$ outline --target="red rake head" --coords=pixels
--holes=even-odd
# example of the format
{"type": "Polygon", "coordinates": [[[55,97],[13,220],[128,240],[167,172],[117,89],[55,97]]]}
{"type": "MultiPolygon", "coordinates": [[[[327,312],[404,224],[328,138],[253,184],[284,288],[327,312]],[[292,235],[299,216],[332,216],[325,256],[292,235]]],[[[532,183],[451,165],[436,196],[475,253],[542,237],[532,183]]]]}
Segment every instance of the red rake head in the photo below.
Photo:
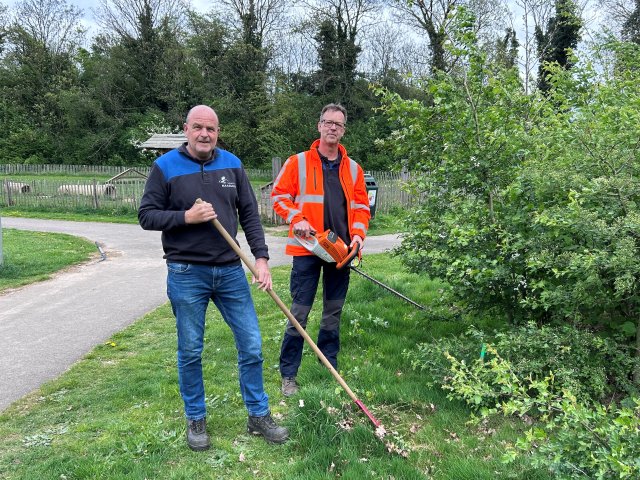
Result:
{"type": "Polygon", "coordinates": [[[381,422],[374,417],[360,400],[355,400],[355,402],[359,407],[366,415],[375,426],[378,427],[381,425],[381,422]]]}

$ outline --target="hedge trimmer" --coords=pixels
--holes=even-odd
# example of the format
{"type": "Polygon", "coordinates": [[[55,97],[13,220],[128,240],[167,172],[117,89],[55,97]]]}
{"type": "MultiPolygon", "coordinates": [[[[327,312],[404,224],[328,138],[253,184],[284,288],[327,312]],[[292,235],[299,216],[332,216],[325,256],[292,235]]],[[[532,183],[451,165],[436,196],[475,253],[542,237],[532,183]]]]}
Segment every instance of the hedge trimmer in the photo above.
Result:
{"type": "Polygon", "coordinates": [[[366,274],[356,266],[361,265],[361,253],[357,244],[354,248],[350,250],[344,241],[334,232],[330,230],[326,230],[325,232],[312,234],[310,237],[306,238],[296,235],[296,240],[305,248],[323,260],[330,263],[337,263],[336,268],[340,269],[347,265],[355,272],[379,286],[385,289],[421,310],[425,310],[425,307],[419,304],[400,293],[390,287],[366,274]]]}

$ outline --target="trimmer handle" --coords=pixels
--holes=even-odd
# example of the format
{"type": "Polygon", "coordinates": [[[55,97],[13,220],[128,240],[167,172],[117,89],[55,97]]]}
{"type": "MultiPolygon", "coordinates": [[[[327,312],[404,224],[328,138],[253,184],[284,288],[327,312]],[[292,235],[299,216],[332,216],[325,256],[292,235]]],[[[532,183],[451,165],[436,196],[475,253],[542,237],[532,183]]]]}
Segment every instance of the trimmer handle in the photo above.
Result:
{"type": "Polygon", "coordinates": [[[356,243],[352,249],[346,256],[342,261],[337,263],[336,268],[339,269],[343,268],[346,265],[350,264],[353,259],[357,255],[360,253],[360,244],[356,242],[356,243]]]}

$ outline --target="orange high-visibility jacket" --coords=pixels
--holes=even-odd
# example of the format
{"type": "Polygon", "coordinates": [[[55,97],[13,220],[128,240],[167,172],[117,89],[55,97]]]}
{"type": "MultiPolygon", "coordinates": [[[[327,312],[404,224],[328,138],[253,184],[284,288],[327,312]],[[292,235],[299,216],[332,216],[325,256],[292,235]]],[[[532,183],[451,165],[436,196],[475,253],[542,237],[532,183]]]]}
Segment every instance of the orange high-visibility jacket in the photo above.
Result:
{"type": "MultiPolygon", "coordinates": [[[[312,255],[312,253],[303,247],[296,239],[293,233],[293,225],[305,218],[317,232],[324,232],[324,199],[322,163],[317,150],[320,140],[316,140],[308,151],[299,153],[288,158],[275,180],[271,196],[275,212],[290,224],[288,240],[285,253],[293,256],[312,255]]],[[[349,158],[344,147],[339,145],[342,158],[339,170],[339,177],[346,199],[348,224],[350,236],[358,235],[364,240],[368,228],[370,216],[369,201],[363,171],[359,164],[349,158]]]]}

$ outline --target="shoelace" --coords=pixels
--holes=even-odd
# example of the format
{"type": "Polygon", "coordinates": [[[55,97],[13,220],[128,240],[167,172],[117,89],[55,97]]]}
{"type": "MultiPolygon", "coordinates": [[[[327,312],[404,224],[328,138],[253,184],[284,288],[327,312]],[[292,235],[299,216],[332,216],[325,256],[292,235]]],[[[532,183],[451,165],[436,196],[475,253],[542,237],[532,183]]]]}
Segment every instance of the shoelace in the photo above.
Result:
{"type": "Polygon", "coordinates": [[[198,420],[191,423],[191,429],[194,433],[199,434],[204,432],[205,430],[205,423],[203,418],[202,420],[198,420]]]}
{"type": "Polygon", "coordinates": [[[270,415],[268,415],[264,418],[263,423],[268,429],[278,428],[274,421],[270,415]]]}

